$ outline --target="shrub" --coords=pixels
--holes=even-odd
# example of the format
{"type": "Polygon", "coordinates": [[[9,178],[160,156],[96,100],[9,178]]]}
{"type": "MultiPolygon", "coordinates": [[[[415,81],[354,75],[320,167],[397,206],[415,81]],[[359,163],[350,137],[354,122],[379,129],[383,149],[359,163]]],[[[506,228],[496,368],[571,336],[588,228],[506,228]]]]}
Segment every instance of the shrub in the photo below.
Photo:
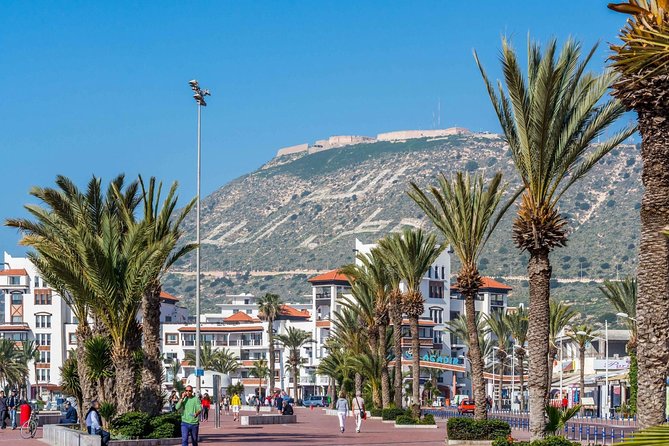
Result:
{"type": "Polygon", "coordinates": [[[180,436],[180,424],[181,422],[179,413],[175,413],[163,414],[152,419],[149,424],[151,432],[146,438],[174,438],[180,436]]]}
{"type": "Polygon", "coordinates": [[[498,437],[506,437],[510,435],[511,431],[510,425],[506,422],[498,420],[477,420],[470,418],[450,418],[447,423],[448,438],[454,440],[494,440],[498,437]]]}
{"type": "Polygon", "coordinates": [[[146,438],[150,439],[171,438],[180,437],[175,432],[173,424],[163,424],[154,429],[146,438]]]}
{"type": "Polygon", "coordinates": [[[404,415],[399,415],[395,420],[395,424],[398,425],[413,425],[417,424],[417,423],[416,419],[409,415],[406,415],[402,414],[404,415]]]}
{"type": "Polygon", "coordinates": [[[395,420],[398,416],[403,415],[406,413],[404,409],[400,408],[385,408],[387,409],[382,409],[382,416],[383,420],[395,420]]]}
{"type": "Polygon", "coordinates": [[[549,436],[542,440],[528,441],[515,441],[509,436],[507,437],[499,437],[492,442],[492,446],[580,446],[580,443],[570,441],[563,437],[559,436],[549,436]]]}
{"type": "Polygon", "coordinates": [[[374,417],[381,417],[382,415],[382,409],[380,408],[372,408],[370,411],[371,416],[374,417]]]}
{"type": "Polygon", "coordinates": [[[143,438],[148,434],[151,429],[149,425],[150,417],[148,414],[141,412],[128,412],[113,419],[110,426],[114,433],[121,437],[130,439],[143,438]]]}
{"type": "Polygon", "coordinates": [[[427,425],[432,425],[436,424],[435,421],[434,416],[431,414],[427,414],[420,420],[418,420],[418,424],[427,425]]]}

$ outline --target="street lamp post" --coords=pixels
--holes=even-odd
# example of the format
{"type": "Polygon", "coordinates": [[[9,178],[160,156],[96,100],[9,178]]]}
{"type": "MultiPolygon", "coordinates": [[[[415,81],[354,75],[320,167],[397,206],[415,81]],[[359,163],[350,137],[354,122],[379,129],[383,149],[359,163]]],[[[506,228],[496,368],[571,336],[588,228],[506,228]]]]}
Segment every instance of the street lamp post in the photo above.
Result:
{"type": "MultiPolygon", "coordinates": [[[[605,335],[604,339],[600,337],[592,336],[591,339],[593,339],[604,340],[605,344],[605,352],[604,356],[605,366],[605,391],[602,405],[606,410],[606,414],[602,413],[604,417],[608,418],[609,412],[609,383],[608,350],[608,322],[609,321],[605,320],[605,335]]],[[[587,333],[583,331],[579,331],[575,334],[583,335],[587,335],[587,333]]],[[[581,399],[584,397],[581,395],[581,399]]]]}
{"type": "Polygon", "coordinates": [[[201,188],[201,107],[206,105],[205,96],[210,96],[210,91],[201,89],[197,80],[190,80],[189,84],[194,93],[193,97],[197,104],[197,175],[196,179],[197,187],[196,195],[197,199],[196,204],[196,297],[196,340],[195,344],[196,354],[196,392],[201,395],[201,380],[200,373],[201,363],[200,346],[201,342],[200,329],[200,244],[201,241],[200,234],[201,188]]]}
{"type": "MultiPolygon", "coordinates": [[[[493,346],[491,351],[492,357],[492,385],[493,405],[495,409],[498,409],[498,405],[496,399],[494,398],[495,394],[495,350],[502,350],[498,347],[493,346]]],[[[503,374],[503,364],[502,366],[502,373],[500,379],[500,384],[501,382],[502,384],[503,374]]],[[[501,383],[500,387],[500,393],[499,397],[501,400],[501,383]]]]}

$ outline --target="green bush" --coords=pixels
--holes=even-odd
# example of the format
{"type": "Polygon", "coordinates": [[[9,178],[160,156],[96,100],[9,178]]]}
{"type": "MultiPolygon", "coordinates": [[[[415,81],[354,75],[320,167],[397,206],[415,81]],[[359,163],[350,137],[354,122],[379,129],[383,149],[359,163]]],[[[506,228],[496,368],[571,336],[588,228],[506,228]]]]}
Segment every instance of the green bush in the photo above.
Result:
{"type": "Polygon", "coordinates": [[[128,412],[113,419],[110,425],[111,430],[118,436],[130,439],[145,438],[147,434],[151,431],[150,423],[150,417],[148,414],[141,412],[128,412]]]}
{"type": "Polygon", "coordinates": [[[434,416],[431,414],[426,414],[422,419],[418,421],[418,424],[427,425],[432,425],[436,424],[435,421],[434,416]]]}
{"type": "Polygon", "coordinates": [[[407,414],[405,410],[400,408],[385,408],[387,409],[382,409],[382,416],[383,420],[395,420],[398,416],[407,414]]]}
{"type": "Polygon", "coordinates": [[[149,424],[151,431],[147,438],[173,438],[181,436],[180,427],[181,420],[179,413],[170,413],[158,416],[152,419],[149,424]]]}
{"type": "Polygon", "coordinates": [[[381,417],[382,415],[382,409],[378,408],[372,408],[370,411],[371,416],[374,417],[381,417]]]}
{"type": "Polygon", "coordinates": [[[510,435],[511,431],[510,425],[506,422],[498,420],[476,420],[472,418],[450,418],[447,423],[447,428],[448,438],[454,440],[494,440],[499,437],[506,437],[510,435]]]}
{"type": "Polygon", "coordinates": [[[413,425],[417,424],[417,423],[416,419],[409,415],[404,415],[404,414],[396,417],[395,422],[396,425],[413,425]]]}
{"type": "Polygon", "coordinates": [[[174,429],[174,425],[165,423],[159,426],[152,431],[146,438],[150,439],[171,438],[179,437],[180,435],[176,435],[174,429]]]}
{"type": "Polygon", "coordinates": [[[544,439],[540,440],[528,441],[516,441],[510,440],[506,437],[499,437],[492,442],[492,446],[580,446],[580,443],[570,441],[563,437],[559,436],[549,436],[544,439]]]}

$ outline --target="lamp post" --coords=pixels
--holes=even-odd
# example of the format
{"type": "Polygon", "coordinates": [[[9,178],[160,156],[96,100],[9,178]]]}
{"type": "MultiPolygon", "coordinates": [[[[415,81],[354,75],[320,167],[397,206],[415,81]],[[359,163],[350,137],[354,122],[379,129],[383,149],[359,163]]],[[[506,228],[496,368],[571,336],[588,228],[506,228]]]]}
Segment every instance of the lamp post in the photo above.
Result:
{"type": "MultiPolygon", "coordinates": [[[[492,349],[491,353],[492,357],[492,385],[493,405],[497,410],[497,402],[495,398],[494,399],[495,391],[495,350],[502,350],[498,347],[493,346],[492,349]]],[[[502,368],[502,375],[500,379],[501,380],[502,380],[503,376],[503,365],[502,368]]],[[[500,394],[499,396],[501,400],[501,387],[500,389],[500,394]]]]}
{"type": "MultiPolygon", "coordinates": [[[[608,356],[608,322],[609,321],[605,320],[605,338],[603,339],[600,337],[592,336],[591,339],[604,340],[605,344],[605,353],[604,357],[605,365],[605,396],[604,401],[602,405],[606,408],[606,414],[601,414],[607,418],[608,418],[609,410],[609,379],[608,356]]],[[[587,335],[587,333],[583,331],[579,331],[575,334],[583,335],[587,335]]],[[[581,395],[581,399],[584,397],[581,395]]]]}
{"type": "Polygon", "coordinates": [[[197,188],[196,194],[197,198],[196,205],[196,304],[196,340],[195,344],[196,354],[196,388],[198,395],[201,394],[201,386],[200,369],[201,363],[200,346],[201,342],[200,335],[200,240],[200,231],[201,185],[201,108],[206,105],[205,96],[210,96],[210,91],[201,89],[197,80],[192,80],[188,82],[194,94],[193,97],[197,104],[197,174],[196,178],[197,188]]]}

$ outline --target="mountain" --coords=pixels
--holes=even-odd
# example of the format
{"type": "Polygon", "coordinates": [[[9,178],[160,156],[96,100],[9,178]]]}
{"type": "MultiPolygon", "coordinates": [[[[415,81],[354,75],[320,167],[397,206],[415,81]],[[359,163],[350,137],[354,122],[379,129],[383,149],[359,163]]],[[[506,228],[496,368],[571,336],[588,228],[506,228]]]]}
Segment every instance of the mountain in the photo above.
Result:
{"type": "MultiPolygon", "coordinates": [[[[289,300],[297,300],[311,292],[305,278],[317,271],[331,269],[352,261],[355,237],[368,243],[405,226],[431,226],[406,194],[410,181],[423,186],[434,184],[438,173],[450,174],[459,170],[478,171],[488,175],[501,170],[507,183],[508,195],[519,186],[508,147],[498,135],[462,133],[445,137],[369,142],[310,153],[303,151],[274,158],[257,170],[228,183],[204,199],[202,205],[202,268],[205,273],[202,291],[204,307],[211,308],[227,294],[277,292],[289,300]]],[[[639,212],[641,192],[639,147],[625,144],[603,158],[588,176],[573,187],[562,202],[561,212],[567,217],[571,232],[568,246],[552,253],[554,277],[568,279],[584,277],[584,283],[555,282],[556,290],[563,288],[571,293],[584,293],[583,297],[571,295],[561,297],[579,301],[598,291],[588,281],[634,273],[639,233],[639,212]]],[[[520,253],[511,242],[512,207],[499,226],[480,261],[483,273],[504,279],[516,288],[514,295],[517,300],[526,299],[527,289],[524,282],[526,255],[520,253]]],[[[194,258],[190,257],[176,267],[175,272],[166,278],[165,287],[190,301],[194,285],[194,258]]],[[[191,237],[194,233],[193,214],[185,223],[185,229],[191,237]]]]}

